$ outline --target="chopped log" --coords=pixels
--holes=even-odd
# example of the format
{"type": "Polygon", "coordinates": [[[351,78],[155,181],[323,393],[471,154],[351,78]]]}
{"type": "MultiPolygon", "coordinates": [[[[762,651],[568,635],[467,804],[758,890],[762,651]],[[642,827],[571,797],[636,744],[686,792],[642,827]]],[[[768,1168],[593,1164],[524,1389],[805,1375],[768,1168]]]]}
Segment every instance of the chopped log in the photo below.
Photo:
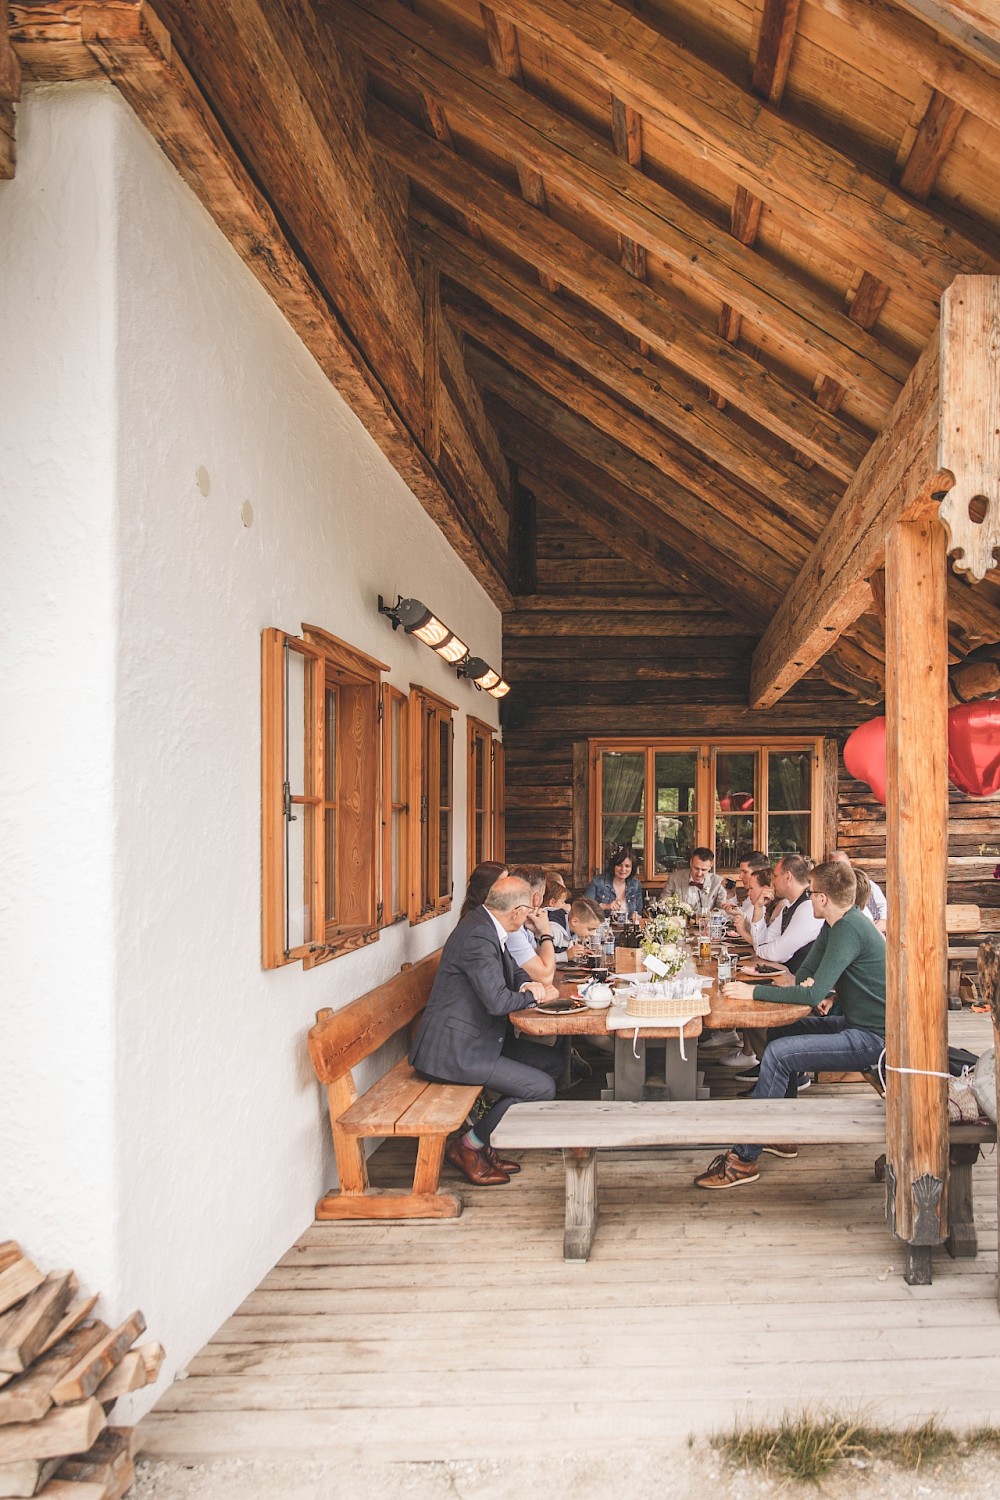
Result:
{"type": "Polygon", "coordinates": [[[164,1356],[163,1345],[154,1342],[129,1350],[118,1366],[101,1383],[94,1394],[101,1403],[113,1402],[121,1396],[154,1383],[158,1376],[164,1356]]]}
{"type": "Polygon", "coordinates": [[[7,1270],[0,1272],[0,1313],[4,1313],[40,1286],[45,1279],[44,1273],[25,1257],[21,1256],[10,1264],[7,1270]]]}
{"type": "Polygon", "coordinates": [[[58,1472],[59,1479],[91,1483],[104,1483],[110,1478],[121,1473],[131,1462],[133,1430],[127,1427],[110,1426],[105,1428],[88,1451],[71,1456],[61,1462],[58,1472]]]}
{"type": "Polygon", "coordinates": [[[24,1371],[41,1351],[50,1335],[60,1322],[71,1298],[79,1287],[73,1271],[51,1273],[20,1305],[0,1319],[0,1371],[11,1374],[18,1374],[24,1371]]]}
{"type": "Polygon", "coordinates": [[[74,1366],[53,1389],[53,1399],[58,1407],[90,1397],[102,1382],[121,1360],[134,1341],[146,1328],[144,1316],[138,1309],[117,1328],[112,1331],[74,1366]]]}
{"type": "Polygon", "coordinates": [[[43,1417],[53,1403],[52,1392],[55,1385],[89,1352],[108,1334],[108,1326],[99,1320],[82,1328],[78,1328],[46,1355],[36,1360],[32,1367],[0,1392],[0,1424],[36,1421],[43,1417]]]}
{"type": "Polygon", "coordinates": [[[5,1271],[18,1260],[22,1259],[22,1254],[19,1244],[14,1241],[0,1242],[0,1272],[5,1271]]]}
{"type": "Polygon", "coordinates": [[[70,1406],[50,1410],[40,1421],[0,1426],[0,1464],[11,1463],[24,1459],[42,1459],[84,1452],[89,1449],[106,1424],[105,1415],[99,1401],[89,1399],[70,1406]]]}
{"type": "Polygon", "coordinates": [[[28,1497],[36,1495],[56,1472],[62,1460],[57,1456],[46,1460],[24,1459],[12,1464],[0,1464],[0,1500],[7,1500],[7,1497],[28,1497]]]}
{"type": "Polygon", "coordinates": [[[110,1477],[105,1482],[94,1482],[69,1480],[58,1477],[51,1479],[41,1493],[41,1500],[120,1500],[134,1482],[134,1467],[130,1461],[121,1473],[110,1477]]]}
{"type": "Polygon", "coordinates": [[[61,1320],[50,1334],[40,1351],[44,1355],[82,1323],[89,1315],[98,1301],[98,1293],[90,1296],[82,1296],[73,1301],[61,1320]]]}

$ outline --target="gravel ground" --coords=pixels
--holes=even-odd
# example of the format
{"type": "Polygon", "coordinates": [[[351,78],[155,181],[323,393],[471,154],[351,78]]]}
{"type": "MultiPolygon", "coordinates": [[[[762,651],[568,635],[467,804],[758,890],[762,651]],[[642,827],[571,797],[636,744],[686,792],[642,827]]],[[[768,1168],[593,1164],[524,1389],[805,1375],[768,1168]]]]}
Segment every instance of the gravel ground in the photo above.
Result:
{"type": "MultiPolygon", "coordinates": [[[[499,1464],[491,1462],[407,1463],[400,1464],[307,1462],[271,1463],[258,1460],[220,1460],[190,1467],[163,1463],[139,1463],[135,1500],[312,1500],[437,1500],[524,1500],[525,1495],[542,1494],[549,1500],[599,1500],[616,1496],[630,1500],[714,1500],[755,1500],[759,1497],[819,1492],[815,1488],[764,1477],[759,1471],[738,1470],[705,1445],[688,1448],[627,1450],[584,1457],[574,1454],[499,1464]]],[[[1000,1493],[1000,1458],[982,1453],[928,1466],[917,1472],[882,1463],[856,1460],[834,1472],[822,1485],[822,1495],[861,1500],[874,1496],[897,1500],[994,1500],[1000,1493]]]]}

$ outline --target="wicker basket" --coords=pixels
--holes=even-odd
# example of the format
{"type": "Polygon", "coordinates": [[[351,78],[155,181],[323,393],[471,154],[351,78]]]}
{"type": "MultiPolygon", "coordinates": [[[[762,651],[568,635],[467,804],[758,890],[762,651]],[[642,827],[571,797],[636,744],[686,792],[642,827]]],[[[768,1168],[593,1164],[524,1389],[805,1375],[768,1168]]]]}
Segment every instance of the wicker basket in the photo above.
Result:
{"type": "Polygon", "coordinates": [[[668,999],[642,993],[629,995],[626,1001],[626,1011],[628,1015],[649,1020],[659,1020],[709,1014],[711,1007],[709,997],[704,991],[699,990],[689,995],[676,999],[668,999]]]}

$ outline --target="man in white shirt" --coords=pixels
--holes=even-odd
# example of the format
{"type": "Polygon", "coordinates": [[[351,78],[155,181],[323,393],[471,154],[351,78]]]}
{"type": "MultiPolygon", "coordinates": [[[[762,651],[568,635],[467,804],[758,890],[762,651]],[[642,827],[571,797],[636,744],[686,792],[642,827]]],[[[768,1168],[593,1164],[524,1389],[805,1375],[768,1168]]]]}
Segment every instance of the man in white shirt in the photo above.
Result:
{"type": "MultiPolygon", "coordinates": [[[[870,892],[865,909],[879,931],[885,936],[887,929],[887,900],[881,887],[869,876],[870,892]]],[[[851,867],[851,859],[845,850],[836,850],[830,856],[831,860],[845,863],[851,867]]]]}
{"type": "Polygon", "coordinates": [[[774,869],[773,890],[779,901],[768,924],[763,910],[749,923],[749,935],[757,957],[764,961],[785,964],[793,974],[805,959],[813,943],[823,929],[823,920],[815,916],[809,898],[809,871],[805,860],[798,854],[784,855],[774,869]]]}
{"type": "Polygon", "coordinates": [[[550,920],[543,906],[546,878],[546,871],[541,866],[519,866],[511,868],[509,878],[519,879],[530,885],[532,906],[523,925],[508,934],[507,950],[514,962],[534,981],[548,984],[552,983],[556,968],[556,950],[550,920]]]}
{"type": "Polygon", "coordinates": [[[739,861],[739,870],[740,884],[748,894],[742,902],[738,902],[733,899],[725,902],[723,909],[733,916],[741,914],[748,923],[752,917],[754,904],[749,895],[749,882],[752,871],[770,867],[770,857],[764,851],[753,851],[739,861]]]}
{"type": "Polygon", "coordinates": [[[693,850],[688,869],[677,869],[671,874],[666,886],[666,892],[676,894],[692,908],[696,915],[705,915],[721,906],[726,897],[726,891],[722,878],[714,873],[714,853],[706,847],[700,847],[693,850]]]}

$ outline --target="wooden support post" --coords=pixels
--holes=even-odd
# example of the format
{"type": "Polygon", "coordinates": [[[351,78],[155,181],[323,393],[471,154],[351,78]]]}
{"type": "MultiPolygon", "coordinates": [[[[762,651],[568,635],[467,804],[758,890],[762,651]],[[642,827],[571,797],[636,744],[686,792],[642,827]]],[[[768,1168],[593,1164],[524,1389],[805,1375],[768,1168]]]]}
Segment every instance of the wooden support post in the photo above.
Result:
{"type": "Polygon", "coordinates": [[[586,1261],[589,1257],[598,1215],[596,1188],[596,1150],[591,1148],[563,1148],[566,1177],[566,1202],[564,1244],[564,1259],[568,1261],[586,1261]]]}
{"type": "Polygon", "coordinates": [[[908,1257],[907,1280],[920,1285],[929,1280],[929,1248],[947,1237],[945,1191],[948,1156],[946,1081],[947,1065],[946,993],[947,985],[947,665],[946,532],[937,518],[896,522],[886,543],[887,881],[894,894],[887,949],[887,1215],[893,1231],[917,1252],[908,1257]]]}
{"type": "Polygon", "coordinates": [[[9,179],[14,177],[16,156],[15,141],[15,117],[14,104],[20,97],[20,65],[10,41],[9,13],[7,0],[0,0],[0,179],[9,179]]]}
{"type": "Polygon", "coordinates": [[[972,1169],[979,1155],[979,1145],[962,1143],[950,1146],[948,1195],[949,1201],[947,1251],[954,1258],[973,1258],[977,1255],[978,1245],[974,1216],[972,1169]]]}

